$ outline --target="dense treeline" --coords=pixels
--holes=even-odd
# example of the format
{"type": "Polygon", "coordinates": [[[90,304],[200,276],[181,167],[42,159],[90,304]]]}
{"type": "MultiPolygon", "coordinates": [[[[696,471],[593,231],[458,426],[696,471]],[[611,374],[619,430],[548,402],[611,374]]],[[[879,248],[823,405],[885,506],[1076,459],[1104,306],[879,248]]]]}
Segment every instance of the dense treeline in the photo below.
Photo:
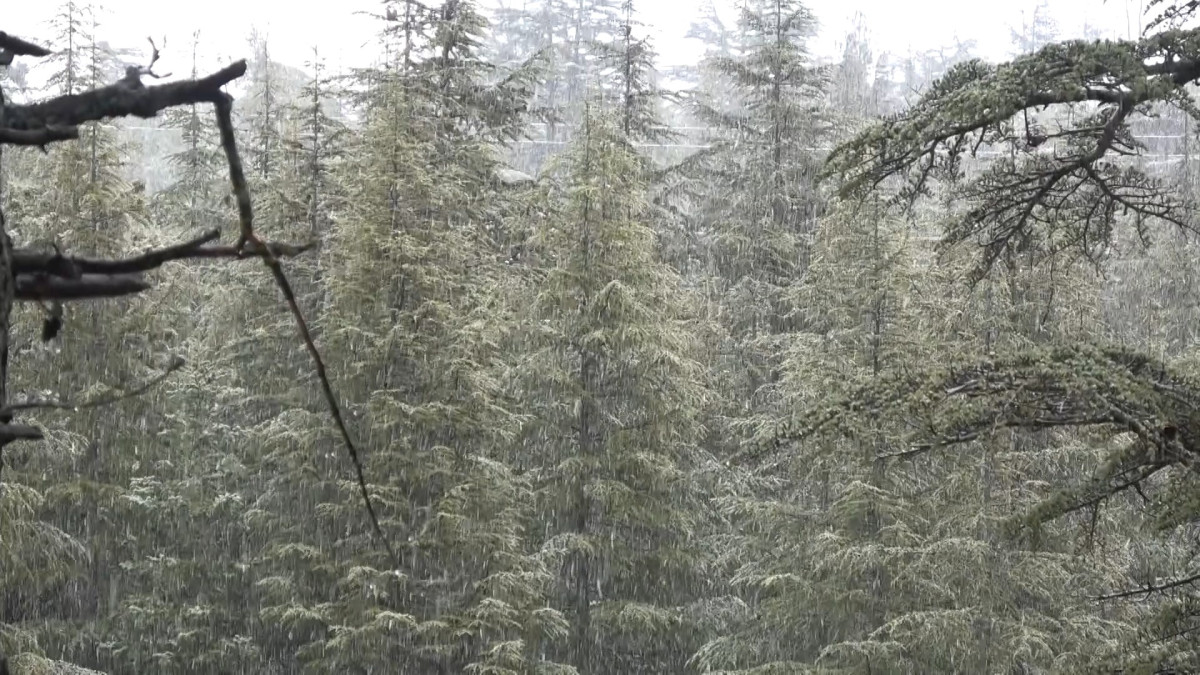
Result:
{"type": "MultiPolygon", "coordinates": [[[[1193,665],[1195,589],[1171,581],[1194,574],[1196,503],[1188,459],[1155,455],[1152,472],[1128,482],[1140,430],[1156,423],[1188,443],[1196,363],[1195,241],[1158,220],[1183,221],[1151,192],[1166,183],[1184,204],[1196,187],[1186,139],[1177,162],[1100,165],[1086,134],[1113,126],[1094,146],[1137,151],[1136,138],[1192,134],[1183,97],[1150,80],[1168,66],[1144,66],[1162,40],[1173,55],[1196,53],[1200,38],[1184,30],[1142,43],[1059,43],[1043,3],[1013,35],[1016,71],[974,60],[970,43],[903,57],[873,54],[862,22],[846,37],[840,61],[820,64],[808,51],[817,21],[799,0],[746,1],[732,26],[711,8],[689,33],[708,47],[701,65],[664,74],[629,0],[540,0],[486,15],[473,1],[389,1],[381,14],[377,65],[335,78],[321,60],[282,65],[256,36],[247,76],[232,87],[259,230],[271,238],[317,244],[287,266],[362,448],[370,496],[398,561],[379,545],[296,330],[261,267],[180,262],[164,266],[151,293],[69,307],[61,337],[42,344],[40,308],[16,313],[10,391],[69,399],[143,380],[165,357],[184,356],[189,365],[148,393],[105,408],[44,413],[45,443],[7,449],[0,491],[0,649],[19,671],[44,672],[52,659],[110,673],[823,673],[1164,672],[1193,665]],[[1142,78],[1136,117],[1117,94],[1015,107],[993,121],[993,108],[1026,90],[1068,91],[1063,58],[1142,78]],[[1107,205],[1102,227],[1072,193],[1014,224],[1003,199],[1076,158],[1082,192],[1107,205]],[[1080,153],[1039,159],[1038,144],[1080,153]],[[1159,592],[1105,599],[1138,586],[1159,592]]],[[[89,122],[77,141],[3,154],[0,196],[13,241],[108,255],[174,242],[233,220],[224,159],[210,115],[194,106],[170,110],[147,129],[89,122]]],[[[48,90],[32,92],[18,63],[0,81],[8,97],[76,93],[117,79],[123,69],[86,2],[64,1],[51,27],[58,54],[37,66],[48,90]]]]}

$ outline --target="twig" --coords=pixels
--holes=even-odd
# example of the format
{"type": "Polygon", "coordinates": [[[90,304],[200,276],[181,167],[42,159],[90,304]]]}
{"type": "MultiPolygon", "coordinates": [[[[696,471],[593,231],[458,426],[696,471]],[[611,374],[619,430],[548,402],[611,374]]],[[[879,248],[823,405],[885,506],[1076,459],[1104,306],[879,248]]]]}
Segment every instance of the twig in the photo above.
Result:
{"type": "Polygon", "coordinates": [[[75,403],[63,401],[41,400],[36,400],[19,403],[14,403],[0,409],[0,417],[13,414],[20,411],[36,409],[49,409],[74,411],[105,406],[143,394],[159,384],[172,374],[184,366],[186,362],[182,357],[176,356],[164,371],[148,381],[133,389],[117,394],[110,393],[86,401],[75,403]]]}
{"type": "Polygon", "coordinates": [[[399,559],[381,527],[367,488],[364,470],[357,448],[343,417],[339,403],[327,374],[324,361],[315,343],[291,286],[274,251],[259,240],[253,229],[253,215],[249,191],[242,163],[236,145],[231,113],[232,97],[224,94],[215,104],[222,145],[229,163],[231,184],[237,200],[241,232],[234,248],[240,253],[248,245],[263,253],[262,259],[271,272],[287,303],[314,364],[328,407],[354,467],[360,492],[375,534],[385,549],[393,565],[399,568],[399,559]]]}
{"type": "Polygon", "coordinates": [[[1130,597],[1141,595],[1147,595],[1159,592],[1173,589],[1200,581],[1200,573],[1165,584],[1159,585],[1151,584],[1141,588],[1127,590],[1097,597],[1097,601],[1105,601],[1130,597]]]}

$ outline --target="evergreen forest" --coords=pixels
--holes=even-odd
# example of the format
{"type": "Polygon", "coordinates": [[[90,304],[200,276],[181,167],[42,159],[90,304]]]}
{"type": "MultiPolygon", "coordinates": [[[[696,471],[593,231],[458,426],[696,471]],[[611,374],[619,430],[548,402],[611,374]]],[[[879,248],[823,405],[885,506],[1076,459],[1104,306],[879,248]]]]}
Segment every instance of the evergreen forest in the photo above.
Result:
{"type": "Polygon", "coordinates": [[[97,3],[61,0],[39,34],[0,34],[0,674],[827,675],[1200,673],[1200,160],[1194,157],[1200,111],[1200,0],[1148,0],[1139,38],[1065,37],[1041,0],[1012,33],[1007,59],[983,59],[969,40],[899,55],[874,48],[865,18],[840,40],[839,58],[816,57],[817,17],[801,0],[705,1],[687,36],[706,50],[694,66],[666,68],[632,0],[382,0],[374,9],[373,65],[335,71],[318,44],[304,63],[284,63],[250,25],[244,53],[210,71],[203,34],[184,44],[113,44],[97,3]],[[191,72],[159,73],[160,51],[191,72]]]}

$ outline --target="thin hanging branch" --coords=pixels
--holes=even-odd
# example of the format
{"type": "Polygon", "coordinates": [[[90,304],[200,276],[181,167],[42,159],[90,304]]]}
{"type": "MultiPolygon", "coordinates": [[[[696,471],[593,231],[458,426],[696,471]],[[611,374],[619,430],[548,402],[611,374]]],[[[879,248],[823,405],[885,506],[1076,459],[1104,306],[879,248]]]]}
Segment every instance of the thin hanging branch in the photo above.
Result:
{"type": "MultiPolygon", "coordinates": [[[[0,97],[0,144],[44,146],[49,143],[77,137],[80,123],[130,115],[149,119],[168,107],[209,102],[215,106],[221,140],[230,168],[230,178],[238,205],[240,233],[234,246],[205,246],[217,237],[211,232],[186,243],[123,260],[97,260],[10,250],[7,235],[0,231],[0,246],[7,266],[2,275],[12,281],[12,290],[0,297],[5,307],[15,300],[63,300],[107,297],[139,292],[150,287],[139,275],[168,261],[189,258],[233,258],[260,257],[270,270],[287,303],[315,365],[325,399],[356,471],[357,480],[372,526],[394,566],[400,561],[385,535],[371,501],[360,456],[342,414],[323,362],[279,259],[306,250],[307,246],[263,242],[253,231],[252,205],[232,126],[232,98],[220,88],[246,73],[246,61],[240,60],[206,77],[146,87],[140,78],[154,75],[150,67],[127,67],[125,76],[114,84],[78,94],[62,96],[31,105],[10,105],[0,97]]],[[[18,54],[45,56],[50,51],[0,32],[0,60],[18,54]]],[[[0,404],[7,372],[7,320],[0,317],[0,404]]],[[[0,424],[9,422],[14,411],[30,406],[19,404],[0,408],[0,424]]],[[[6,440],[5,427],[0,427],[0,448],[6,440]]],[[[14,437],[33,437],[14,433],[14,437]]]]}
{"type": "Polygon", "coordinates": [[[399,559],[382,529],[369,494],[362,462],[355,443],[344,420],[338,400],[328,377],[323,359],[315,343],[291,286],[274,251],[257,237],[253,229],[253,214],[249,191],[242,162],[236,145],[232,120],[232,97],[223,93],[215,105],[222,146],[226,154],[230,170],[230,177],[238,207],[241,230],[235,247],[239,252],[250,246],[251,250],[263,252],[262,259],[282,292],[312,359],[330,412],[354,467],[359,488],[375,534],[385,549],[393,565],[399,568],[399,559]]]}

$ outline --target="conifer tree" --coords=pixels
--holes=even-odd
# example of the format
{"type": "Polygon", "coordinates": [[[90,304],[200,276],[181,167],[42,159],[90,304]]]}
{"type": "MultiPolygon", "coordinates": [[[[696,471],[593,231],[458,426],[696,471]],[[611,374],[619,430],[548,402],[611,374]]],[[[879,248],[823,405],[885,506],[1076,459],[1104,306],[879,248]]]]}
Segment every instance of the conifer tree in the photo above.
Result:
{"type": "Polygon", "coordinates": [[[522,406],[529,414],[518,461],[533,477],[538,506],[535,539],[558,573],[553,602],[570,622],[570,634],[556,652],[580,673],[633,672],[681,672],[701,635],[687,607],[703,595],[705,557],[699,545],[701,495],[691,473],[697,462],[705,388],[681,298],[681,280],[671,268],[655,259],[653,229],[648,225],[644,163],[624,139],[621,114],[589,112],[569,152],[555,162],[532,239],[530,296],[520,317],[527,351],[518,370],[522,406]]]}
{"type": "MultiPolygon", "coordinates": [[[[995,67],[975,60],[955,67],[910,110],[871,127],[834,153],[828,173],[841,178],[842,195],[855,198],[880,192],[909,201],[927,194],[934,185],[946,186],[966,214],[949,220],[939,245],[946,252],[968,242],[985,242],[966,277],[977,284],[1034,250],[1041,270],[1081,260],[1102,262],[1122,226],[1144,237],[1154,219],[1186,227],[1189,205],[1141,167],[1120,163],[1115,157],[1137,151],[1130,124],[1160,101],[1191,103],[1183,89],[1200,75],[1188,56],[1194,51],[1194,29],[1163,30],[1162,22],[1197,9],[1190,3],[1170,3],[1142,41],[1059,42],[995,67]],[[1071,107],[1088,110],[1047,132],[1029,121],[1035,112],[1071,107]],[[962,172],[962,162],[979,147],[998,147],[1008,156],[978,172],[962,172]]],[[[897,425],[900,442],[915,454],[989,444],[1010,434],[1050,436],[1054,443],[1028,445],[1046,471],[1034,493],[1015,503],[1004,532],[1014,536],[1018,552],[1062,552],[1065,527],[1108,518],[1128,524],[1140,520],[1121,510],[1120,492],[1139,490],[1151,508],[1139,522],[1160,524],[1160,545],[1196,519],[1194,509],[1177,501],[1181,462],[1189,464],[1194,432],[1188,408],[1196,390],[1188,375],[1173,366],[1128,348],[1097,345],[1090,340],[1060,340],[896,378],[857,391],[842,402],[784,424],[776,437],[790,439],[857,427],[858,412],[848,415],[846,405],[869,406],[878,422],[897,425]],[[1072,442],[1084,446],[1075,461],[1055,465],[1056,450],[1072,442]],[[1079,458],[1089,455],[1090,475],[1079,476],[1079,458]]],[[[1172,572],[1171,579],[1147,581],[1147,563],[1129,564],[1130,547],[1119,548],[1084,583],[1103,587],[1126,576],[1133,589],[1107,595],[1100,620],[1092,619],[1090,649],[1072,649],[1071,666],[1089,670],[1164,672],[1195,667],[1195,643],[1184,627],[1194,619],[1190,572],[1172,572]],[[1142,617],[1145,607],[1121,601],[1168,590],[1149,622],[1142,617]],[[1113,626],[1111,618],[1126,619],[1124,626],[1113,626]]],[[[1072,630],[1087,633],[1074,611],[1072,630]]]]}
{"type": "MultiPolygon", "coordinates": [[[[182,148],[168,156],[173,180],[154,200],[156,214],[170,223],[186,227],[186,232],[191,236],[217,222],[218,210],[227,179],[223,174],[224,162],[213,125],[200,106],[193,105],[166,111],[161,118],[163,127],[178,132],[182,148]]],[[[191,75],[194,79],[198,74],[196,58],[200,42],[198,33],[193,36],[191,52],[191,75]]]]}
{"type": "MultiPolygon", "coordinates": [[[[710,242],[704,254],[711,266],[712,301],[720,306],[725,334],[716,367],[725,379],[723,387],[742,409],[725,413],[725,418],[751,424],[749,417],[768,411],[776,401],[775,387],[781,373],[778,359],[785,334],[795,327],[795,314],[789,303],[789,288],[803,274],[809,241],[822,201],[813,183],[821,159],[817,141],[831,130],[824,104],[824,73],[810,63],[804,44],[815,27],[809,10],[794,0],[776,0],[744,6],[740,22],[742,51],[732,56],[713,55],[705,66],[726,79],[734,94],[735,109],[704,101],[697,110],[700,118],[721,131],[710,150],[690,160],[696,182],[695,192],[706,197],[699,205],[699,236],[710,242]]],[[[745,432],[731,430],[722,434],[733,442],[745,432]]]]}
{"type": "Polygon", "coordinates": [[[530,88],[524,71],[493,77],[494,68],[477,53],[484,22],[471,2],[451,2],[430,11],[410,3],[391,7],[387,37],[390,60],[363,75],[362,126],[339,165],[331,167],[338,201],[328,223],[328,258],[320,282],[329,299],[319,326],[350,399],[363,402],[352,411],[364,430],[365,469],[384,530],[396,541],[399,569],[383,556],[361,524],[361,503],[354,483],[339,477],[328,434],[299,398],[291,398],[252,434],[272,477],[255,509],[253,530],[262,533],[264,649],[287,656],[292,667],[326,671],[379,668],[409,672],[553,672],[544,644],[564,630],[558,612],[546,608],[544,598],[550,577],[541,562],[526,554],[524,527],[531,521],[532,487],[495,456],[515,435],[518,419],[500,392],[498,343],[504,331],[505,303],[494,293],[500,260],[486,234],[504,196],[497,191],[495,146],[519,132],[530,88]]]}
{"type": "MultiPolygon", "coordinates": [[[[1074,537],[1059,531],[1041,546],[1015,546],[1001,537],[998,522],[1008,504],[1024,501],[1021,485],[1054,477],[1093,455],[1069,437],[1008,439],[939,462],[911,454],[897,439],[897,428],[868,414],[857,420],[852,438],[816,438],[795,460],[771,462],[771,475],[739,509],[738,575],[748,607],[745,624],[709,644],[696,659],[707,669],[748,671],[771,664],[831,671],[869,669],[901,673],[1043,668],[1086,658],[1093,639],[1113,640],[1129,628],[1112,617],[1102,621],[1085,598],[1099,593],[1099,579],[1114,579],[1119,571],[1111,558],[1080,556],[1074,537]]],[[[961,261],[929,259],[905,222],[888,215],[880,200],[865,204],[843,204],[820,224],[812,267],[799,291],[804,326],[786,356],[784,386],[789,410],[809,410],[832,392],[847,392],[864,383],[882,385],[911,364],[976,353],[991,325],[982,292],[955,292],[961,261]]]]}

